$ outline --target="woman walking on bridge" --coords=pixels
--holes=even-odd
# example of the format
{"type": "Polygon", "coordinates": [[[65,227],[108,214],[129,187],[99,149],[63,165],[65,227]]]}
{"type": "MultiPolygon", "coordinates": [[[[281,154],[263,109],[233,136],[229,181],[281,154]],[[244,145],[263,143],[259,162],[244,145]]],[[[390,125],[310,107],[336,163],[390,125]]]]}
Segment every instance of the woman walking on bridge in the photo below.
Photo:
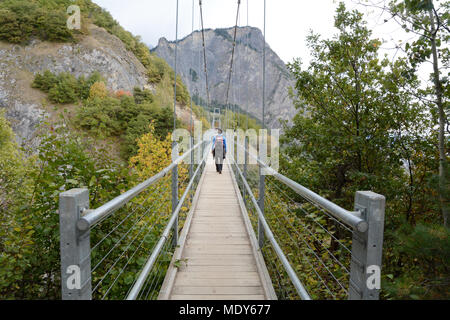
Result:
{"type": "Polygon", "coordinates": [[[220,174],[222,174],[223,162],[225,158],[226,154],[226,138],[223,136],[221,128],[218,129],[218,134],[213,138],[212,151],[214,159],[215,157],[216,171],[220,174]]]}

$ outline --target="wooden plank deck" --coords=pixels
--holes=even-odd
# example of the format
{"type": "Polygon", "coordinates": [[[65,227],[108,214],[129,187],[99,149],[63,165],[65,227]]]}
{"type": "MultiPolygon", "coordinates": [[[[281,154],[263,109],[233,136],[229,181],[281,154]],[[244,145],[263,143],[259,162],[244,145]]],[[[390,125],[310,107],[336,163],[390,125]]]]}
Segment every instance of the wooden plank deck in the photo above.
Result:
{"type": "Polygon", "coordinates": [[[257,247],[257,241],[252,231],[248,217],[229,165],[225,163],[221,175],[216,172],[212,156],[209,156],[199,187],[194,198],[194,202],[180,237],[180,247],[176,250],[162,287],[159,298],[163,300],[236,300],[261,300],[276,299],[276,297],[261,254],[257,247]],[[174,266],[174,261],[178,261],[179,267],[174,266]]]}

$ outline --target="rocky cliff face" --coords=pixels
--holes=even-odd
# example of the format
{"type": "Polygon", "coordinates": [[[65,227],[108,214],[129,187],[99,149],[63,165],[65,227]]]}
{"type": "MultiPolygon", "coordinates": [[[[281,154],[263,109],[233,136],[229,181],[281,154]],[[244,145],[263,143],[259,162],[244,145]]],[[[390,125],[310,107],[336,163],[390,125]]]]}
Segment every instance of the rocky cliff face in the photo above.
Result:
{"type": "MultiPolygon", "coordinates": [[[[135,86],[143,88],[148,87],[147,83],[146,70],[133,54],[127,50],[122,42],[116,37],[101,28],[91,25],[89,29],[89,35],[84,37],[78,44],[58,44],[38,41],[34,41],[26,46],[19,46],[0,42],[0,108],[5,108],[7,117],[11,122],[19,143],[24,141],[31,142],[35,134],[36,126],[46,113],[43,106],[43,100],[45,96],[41,91],[30,88],[35,75],[49,69],[54,73],[69,72],[78,77],[82,75],[88,76],[95,71],[99,71],[107,81],[108,87],[113,90],[121,89],[131,91],[135,86]]],[[[48,106],[45,110],[52,110],[48,106]]]]}
{"type": "MultiPolygon", "coordinates": [[[[262,85],[263,61],[262,56],[264,39],[260,30],[252,27],[241,27],[237,30],[234,72],[229,97],[229,103],[239,105],[241,109],[246,110],[256,118],[261,119],[262,107],[262,85]]],[[[275,128],[280,127],[279,120],[290,120],[296,112],[288,93],[288,88],[293,87],[294,83],[284,63],[266,43],[266,122],[269,127],[275,128]]],[[[234,28],[227,29],[205,30],[205,36],[207,59],[208,77],[211,99],[222,104],[226,104],[226,95],[232,48],[234,28]]],[[[192,96],[197,92],[202,99],[206,100],[205,76],[203,70],[203,57],[201,32],[197,31],[178,42],[178,50],[177,69],[192,96]]],[[[173,69],[174,63],[175,43],[161,38],[157,47],[152,50],[168,62],[173,69]]]]}

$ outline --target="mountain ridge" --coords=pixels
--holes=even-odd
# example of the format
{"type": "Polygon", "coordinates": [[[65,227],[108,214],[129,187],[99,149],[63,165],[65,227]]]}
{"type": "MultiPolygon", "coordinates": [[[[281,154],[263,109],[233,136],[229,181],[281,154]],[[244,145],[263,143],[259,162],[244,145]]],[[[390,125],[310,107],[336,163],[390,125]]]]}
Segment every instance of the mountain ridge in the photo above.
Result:
{"type": "MultiPolygon", "coordinates": [[[[229,103],[238,105],[242,110],[248,110],[253,117],[261,120],[262,106],[262,56],[264,39],[261,30],[255,27],[237,27],[234,69],[230,94],[229,103]]],[[[289,87],[294,87],[294,83],[289,71],[281,58],[265,42],[266,50],[266,113],[265,120],[269,127],[277,128],[281,126],[279,120],[289,120],[295,115],[295,108],[289,96],[289,87]]],[[[231,58],[232,43],[234,34],[234,27],[230,28],[205,29],[205,40],[206,44],[208,76],[211,100],[219,104],[226,104],[226,91],[231,58]]],[[[178,47],[177,70],[192,96],[195,96],[197,91],[201,99],[206,100],[206,94],[201,35],[201,31],[197,30],[177,41],[178,47]]],[[[174,69],[174,53],[175,41],[170,41],[161,36],[156,47],[151,50],[165,60],[174,69]]]]}

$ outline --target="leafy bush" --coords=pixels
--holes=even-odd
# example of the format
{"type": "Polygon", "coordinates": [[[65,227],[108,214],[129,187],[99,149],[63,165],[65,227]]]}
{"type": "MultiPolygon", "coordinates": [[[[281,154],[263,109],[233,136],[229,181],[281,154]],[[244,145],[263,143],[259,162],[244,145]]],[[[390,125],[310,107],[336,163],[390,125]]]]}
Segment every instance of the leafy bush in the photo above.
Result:
{"type": "Polygon", "coordinates": [[[45,127],[44,134],[39,137],[41,142],[37,149],[32,151],[38,154],[36,159],[25,160],[14,141],[14,136],[4,117],[0,114],[0,190],[6,186],[7,193],[0,192],[2,200],[0,211],[0,299],[60,299],[59,230],[58,201],[59,193],[76,187],[89,187],[92,208],[113,198],[128,187],[129,176],[127,167],[111,161],[107,150],[93,147],[91,141],[70,133],[66,125],[60,124],[54,127],[45,127]]]}
{"type": "Polygon", "coordinates": [[[17,284],[22,281],[29,262],[29,256],[32,252],[31,247],[32,243],[33,227],[30,221],[30,217],[24,214],[22,208],[23,204],[27,202],[32,191],[31,182],[29,176],[32,172],[33,157],[27,160],[16,144],[9,122],[5,119],[3,111],[0,111],[0,299],[3,297],[12,297],[14,292],[19,289],[17,284]]]}
{"type": "Polygon", "coordinates": [[[92,99],[96,98],[105,99],[108,95],[108,91],[104,82],[95,82],[91,87],[89,92],[89,98],[92,99]]]}
{"type": "Polygon", "coordinates": [[[450,287],[450,282],[449,278],[450,272],[448,262],[450,259],[450,230],[440,225],[420,223],[413,227],[406,223],[394,233],[394,239],[393,254],[399,259],[396,266],[405,266],[399,269],[390,267],[394,274],[389,274],[385,277],[383,287],[387,295],[399,299],[449,299],[450,287]]]}
{"type": "Polygon", "coordinates": [[[48,95],[50,101],[56,103],[66,104],[71,103],[75,103],[78,99],[78,82],[76,78],[72,74],[68,73],[62,73],[57,76],[57,80],[54,86],[49,90],[48,95]]]}
{"type": "Polygon", "coordinates": [[[111,97],[103,98],[95,97],[91,99],[88,99],[84,105],[79,109],[77,115],[78,123],[82,128],[90,131],[100,137],[119,136],[121,132],[121,123],[119,119],[118,120],[121,109],[119,100],[111,97]]]}
{"type": "Polygon", "coordinates": [[[86,80],[84,76],[81,76],[78,80],[78,90],[79,98],[82,100],[89,98],[90,90],[93,84],[97,82],[105,82],[105,80],[98,71],[94,71],[86,80]]]}
{"type": "MultiPolygon", "coordinates": [[[[92,73],[87,79],[82,75],[78,80],[72,75],[68,73],[63,73],[56,75],[47,70],[42,74],[37,74],[32,84],[32,88],[36,88],[48,93],[50,101],[57,103],[74,103],[79,99],[83,100],[89,98],[91,87],[96,83],[102,83],[104,80],[98,71],[92,73]]],[[[102,89],[98,88],[103,85],[97,84],[96,93],[99,94],[102,89]]],[[[106,86],[105,88],[106,92],[107,93],[106,86]]]]}
{"type": "Polygon", "coordinates": [[[56,85],[57,81],[57,76],[48,70],[47,70],[41,75],[42,74],[37,74],[32,84],[32,87],[35,88],[40,89],[45,92],[48,93],[52,87],[53,88],[56,85]]]}
{"type": "Polygon", "coordinates": [[[74,40],[74,35],[72,31],[68,29],[66,23],[67,19],[66,10],[71,1],[59,1],[59,5],[50,7],[46,3],[41,1],[17,0],[5,0],[0,3],[0,40],[15,43],[23,43],[29,40],[34,36],[42,40],[53,41],[58,41],[65,42],[74,40]]]}
{"type": "Polygon", "coordinates": [[[143,90],[137,87],[135,87],[133,91],[136,104],[151,103],[154,101],[154,98],[151,92],[147,89],[145,89],[143,90]]]}

